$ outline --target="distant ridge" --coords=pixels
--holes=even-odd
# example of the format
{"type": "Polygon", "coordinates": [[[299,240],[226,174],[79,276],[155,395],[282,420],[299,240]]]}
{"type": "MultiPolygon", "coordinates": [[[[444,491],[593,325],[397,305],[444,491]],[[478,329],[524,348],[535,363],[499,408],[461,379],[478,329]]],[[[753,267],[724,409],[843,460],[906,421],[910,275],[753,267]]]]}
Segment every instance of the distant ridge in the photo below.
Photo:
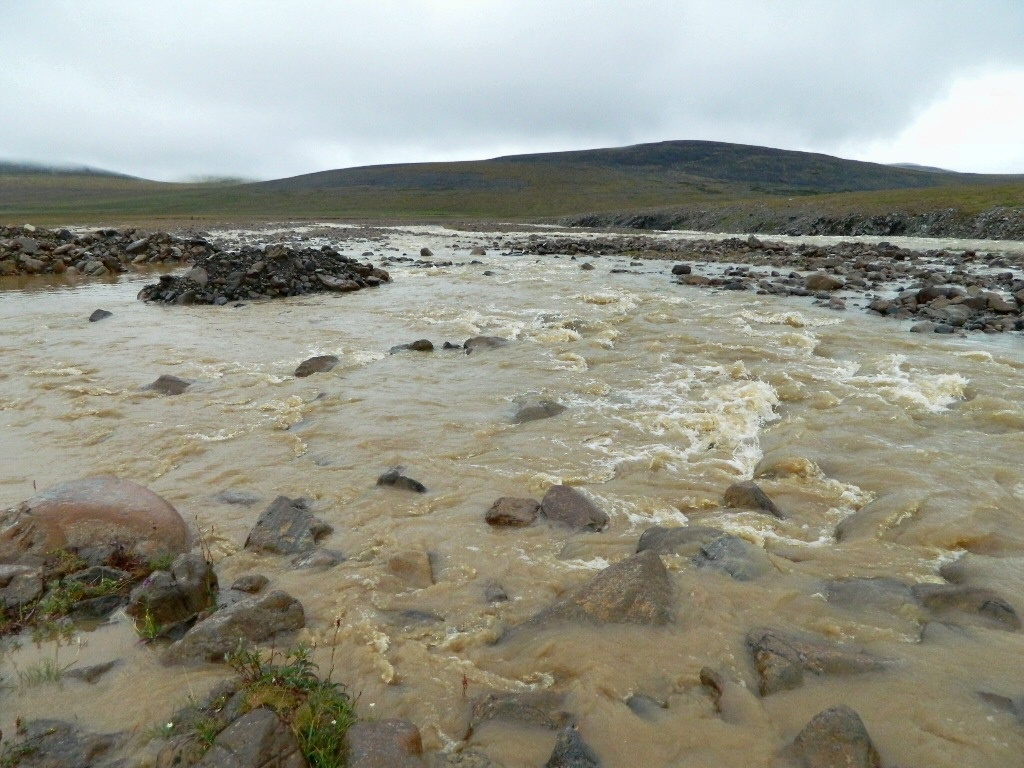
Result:
{"type": "Polygon", "coordinates": [[[52,165],[41,163],[18,161],[0,161],[0,174],[30,174],[53,175],[100,176],[127,179],[138,178],[129,175],[84,165],[52,165]]]}

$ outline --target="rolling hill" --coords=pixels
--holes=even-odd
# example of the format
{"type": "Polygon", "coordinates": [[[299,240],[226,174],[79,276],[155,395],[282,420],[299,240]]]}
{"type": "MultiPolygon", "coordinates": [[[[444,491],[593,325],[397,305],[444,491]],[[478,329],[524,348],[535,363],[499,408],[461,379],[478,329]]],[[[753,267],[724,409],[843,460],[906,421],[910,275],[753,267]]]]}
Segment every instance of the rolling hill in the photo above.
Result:
{"type": "MultiPolygon", "coordinates": [[[[669,141],[628,147],[510,156],[478,161],[384,165],[334,170],[262,182],[189,184],[160,183],[86,169],[41,171],[0,165],[0,220],[124,222],[172,220],[389,219],[425,221],[479,219],[515,221],[578,221],[584,213],[592,224],[674,226],[666,210],[824,206],[835,210],[847,194],[872,215],[891,212],[886,206],[928,200],[928,205],[967,210],[972,214],[997,206],[1024,207],[1024,178],[972,174],[859,162],[818,154],[706,141],[669,141]],[[655,217],[631,217],[632,212],[662,211],[655,217]]],[[[714,216],[704,215],[704,221],[713,224],[714,216]]]]}

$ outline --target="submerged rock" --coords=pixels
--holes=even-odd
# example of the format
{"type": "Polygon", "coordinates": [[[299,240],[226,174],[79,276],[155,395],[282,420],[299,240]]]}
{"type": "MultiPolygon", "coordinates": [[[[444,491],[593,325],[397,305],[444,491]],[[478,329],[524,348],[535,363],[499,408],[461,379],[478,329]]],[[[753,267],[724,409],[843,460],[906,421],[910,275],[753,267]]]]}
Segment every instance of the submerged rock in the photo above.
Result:
{"type": "Polygon", "coordinates": [[[101,309],[96,309],[88,318],[89,322],[96,322],[113,316],[113,313],[107,310],[101,309]]]}
{"type": "Polygon", "coordinates": [[[113,552],[119,551],[148,560],[167,554],[179,554],[189,549],[190,537],[188,527],[173,506],[153,492],[132,482],[111,476],[99,476],[63,483],[49,488],[16,507],[0,514],[0,563],[40,564],[46,556],[57,550],[72,550],[92,565],[102,564],[113,552]]]}
{"type": "Polygon", "coordinates": [[[701,547],[722,537],[725,533],[717,528],[697,526],[688,526],[670,527],[654,526],[644,531],[637,544],[637,552],[648,550],[652,550],[660,554],[672,554],[692,557],[700,553],[701,547]]]}
{"type": "Polygon", "coordinates": [[[564,710],[566,694],[548,690],[508,693],[488,693],[473,700],[470,709],[469,731],[466,738],[478,727],[485,722],[498,721],[556,730],[571,722],[572,714],[564,710]]]}
{"type": "Polygon", "coordinates": [[[557,415],[567,410],[567,407],[553,400],[542,399],[540,400],[524,402],[519,405],[512,417],[513,423],[519,424],[552,417],[557,415]]]}
{"type": "Polygon", "coordinates": [[[466,340],[463,345],[467,355],[477,350],[499,348],[510,345],[510,341],[504,338],[492,336],[476,336],[466,340]]]}
{"type": "Polygon", "coordinates": [[[797,636],[770,629],[758,629],[747,634],[747,643],[758,678],[758,688],[762,696],[802,687],[805,671],[817,675],[837,675],[861,673],[882,670],[887,666],[888,662],[854,649],[849,649],[823,640],[797,636]]]}
{"type": "Polygon", "coordinates": [[[927,610],[938,620],[947,620],[953,623],[969,622],[983,624],[993,628],[1015,631],[1021,629],[1021,620],[1012,606],[1003,598],[988,588],[954,584],[915,584],[912,589],[914,595],[927,610]]]}
{"type": "Polygon", "coordinates": [[[699,568],[708,568],[722,571],[738,581],[750,581],[772,571],[773,567],[769,557],[762,548],[735,536],[725,535],[701,546],[698,554],[693,557],[693,563],[699,568]]]}

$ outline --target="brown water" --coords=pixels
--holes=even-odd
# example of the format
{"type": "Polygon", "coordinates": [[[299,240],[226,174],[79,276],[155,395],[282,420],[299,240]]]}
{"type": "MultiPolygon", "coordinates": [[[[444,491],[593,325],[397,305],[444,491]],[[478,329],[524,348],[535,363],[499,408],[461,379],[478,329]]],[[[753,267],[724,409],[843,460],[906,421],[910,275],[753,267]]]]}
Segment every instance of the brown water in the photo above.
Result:
{"type": "MultiPolygon", "coordinates": [[[[428,750],[459,749],[464,735],[469,694],[549,688],[565,692],[582,734],[607,766],[764,766],[819,710],[843,702],[858,710],[888,766],[1021,766],[1024,726],[977,697],[977,691],[1024,695],[1024,634],[971,626],[921,634],[922,615],[844,611],[821,598],[824,579],[885,574],[912,582],[938,582],[937,567],[969,552],[975,572],[1024,614],[1024,344],[1019,336],[957,338],[910,334],[903,323],[816,308],[802,300],[707,292],[671,283],[666,262],[647,262],[633,274],[607,274],[623,261],[604,258],[588,273],[572,260],[501,255],[493,249],[481,264],[436,268],[391,267],[394,283],[374,291],[246,304],[237,308],[146,306],[134,299],[145,278],[58,286],[34,281],[0,294],[0,507],[12,506],[48,485],[94,473],[113,473],[144,484],[169,500],[204,533],[223,583],[257,570],[304,602],[309,623],[298,639],[319,644],[316,657],[326,667],[334,645],[336,678],[348,682],[363,716],[408,717],[420,727],[428,750]],[[721,527],[766,547],[777,572],[745,583],[667,555],[678,603],[676,621],[666,628],[561,628],[496,644],[502,629],[524,620],[606,565],[629,555],[646,527],[689,523],[721,527]],[[697,682],[704,665],[756,691],[744,634],[758,625],[809,630],[900,661],[884,673],[809,680],[802,688],[761,699],[737,686],[722,718],[697,682]],[[288,571],[287,561],[240,550],[259,512],[278,494],[307,497],[336,531],[324,544],[349,558],[331,571],[288,571]],[[611,515],[602,534],[573,534],[541,524],[520,530],[491,530],[483,514],[498,496],[540,496],[557,481],[579,486],[611,515]],[[762,485],[792,517],[786,521],[721,508],[724,488],[752,476],[759,463],[779,470],[762,485]],[[459,341],[476,334],[504,335],[516,343],[498,351],[387,354],[390,346],[422,338],[459,341]],[[437,584],[413,590],[387,570],[389,556],[409,549],[430,552],[437,584]],[[518,425],[509,422],[517,397],[554,398],[571,408],[555,418],[518,425]],[[375,477],[395,464],[429,487],[425,496],[378,488],[375,477]],[[180,397],[163,397],[139,389],[165,372],[198,382],[180,397]],[[307,356],[329,353],[343,360],[332,372],[295,380],[291,372],[307,356]],[[840,544],[831,537],[836,524],[869,503],[874,513],[840,544]],[[640,719],[624,703],[635,692],[668,704],[651,720],[640,719]],[[258,494],[253,507],[224,504],[214,495],[227,489],[258,494]],[[444,621],[404,625],[393,612],[408,609],[436,613],[444,621]],[[501,582],[512,600],[490,605],[482,596],[489,579],[501,582]],[[85,319],[100,306],[115,315],[97,324],[85,319]]],[[[140,742],[181,704],[225,675],[221,668],[162,669],[123,616],[58,651],[60,664],[124,660],[99,682],[17,686],[17,672],[56,652],[53,644],[7,652],[0,661],[0,728],[11,733],[14,717],[58,716],[98,730],[135,730],[140,742]]],[[[555,735],[491,723],[477,730],[470,744],[508,768],[543,765],[555,735]]],[[[391,233],[389,246],[414,255],[426,244],[440,257],[469,263],[468,247],[494,238],[425,228],[391,233]]],[[[348,242],[345,253],[384,252],[382,243],[348,242]]]]}

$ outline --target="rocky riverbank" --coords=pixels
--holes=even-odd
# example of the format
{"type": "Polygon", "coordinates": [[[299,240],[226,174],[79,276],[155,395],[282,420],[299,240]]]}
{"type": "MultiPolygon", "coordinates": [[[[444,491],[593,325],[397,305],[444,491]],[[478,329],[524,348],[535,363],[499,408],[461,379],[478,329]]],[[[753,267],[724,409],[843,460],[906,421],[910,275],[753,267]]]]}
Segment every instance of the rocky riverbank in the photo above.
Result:
{"type": "Polygon", "coordinates": [[[582,214],[565,217],[559,220],[560,225],[578,227],[616,227],[649,230],[685,230],[715,232],[751,232],[768,235],[812,236],[816,235],[893,237],[900,236],[941,237],[973,239],[1024,240],[1024,208],[995,207],[973,215],[951,208],[923,212],[851,213],[829,213],[804,203],[769,207],[760,204],[734,205],[709,208],[697,206],[616,213],[582,214]]]}
{"type": "Polygon", "coordinates": [[[177,265],[216,253],[219,249],[203,237],[180,237],[164,232],[150,233],[135,229],[120,230],[109,228],[77,233],[65,228],[54,230],[25,225],[21,226],[0,227],[0,276],[52,274],[57,275],[99,277],[118,274],[143,265],[177,265]]]}
{"type": "Polygon", "coordinates": [[[589,269],[596,268],[593,259],[605,255],[626,256],[638,259],[677,260],[671,274],[679,284],[707,289],[756,292],[761,295],[806,297],[838,311],[855,304],[883,316],[901,320],[920,319],[911,331],[949,333],[961,331],[1003,332],[1024,330],[1024,258],[1020,254],[960,252],[941,250],[914,251],[887,243],[846,242],[831,246],[773,242],[755,237],[712,240],[678,240],[643,236],[547,237],[537,234],[504,244],[514,250],[541,255],[569,254],[572,258],[591,257],[581,265],[589,269]]]}

